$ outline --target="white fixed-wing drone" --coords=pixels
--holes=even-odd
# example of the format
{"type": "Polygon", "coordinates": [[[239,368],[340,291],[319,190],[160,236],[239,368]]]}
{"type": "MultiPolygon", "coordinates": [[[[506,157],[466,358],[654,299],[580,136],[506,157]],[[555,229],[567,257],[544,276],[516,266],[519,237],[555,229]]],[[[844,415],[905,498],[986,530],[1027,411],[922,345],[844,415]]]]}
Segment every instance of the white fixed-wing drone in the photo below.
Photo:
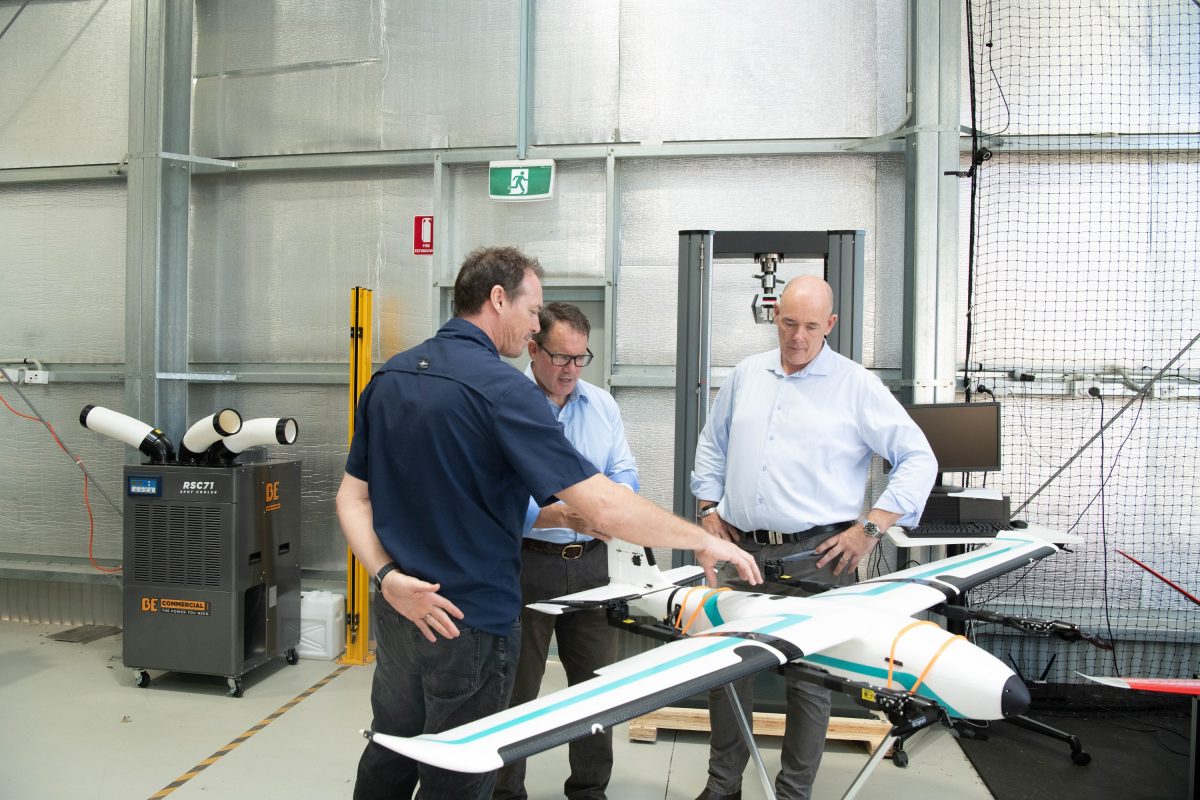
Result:
{"type": "MultiPolygon", "coordinates": [[[[614,539],[608,543],[610,584],[530,606],[554,615],[585,607],[608,607],[611,623],[662,639],[669,643],[600,669],[595,678],[451,730],[408,738],[363,731],[374,743],[433,766],[463,772],[487,772],[742,677],[793,662],[806,666],[810,681],[850,694],[860,704],[887,712],[896,738],[940,719],[994,720],[1023,713],[1031,700],[1023,681],[997,658],[932,622],[914,619],[912,615],[929,609],[953,618],[995,622],[1031,632],[1104,643],[1063,622],[1008,617],[950,604],[973,587],[1059,551],[1059,547],[1022,531],[1005,531],[985,548],[803,598],[684,585],[699,578],[700,567],[683,567],[660,573],[649,551],[614,539]]],[[[778,562],[768,564],[768,578],[790,581],[778,562]]]]}

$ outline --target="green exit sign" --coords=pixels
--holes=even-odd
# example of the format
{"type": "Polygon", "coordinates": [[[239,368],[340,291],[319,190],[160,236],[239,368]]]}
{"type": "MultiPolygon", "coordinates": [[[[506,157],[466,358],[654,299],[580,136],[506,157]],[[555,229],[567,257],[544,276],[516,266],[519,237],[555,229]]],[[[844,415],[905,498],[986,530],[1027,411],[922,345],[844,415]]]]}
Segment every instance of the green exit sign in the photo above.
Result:
{"type": "Polygon", "coordinates": [[[554,181],[554,160],[515,160],[513,161],[493,161],[489,163],[489,195],[491,199],[503,201],[526,201],[550,199],[553,195],[554,181]]]}

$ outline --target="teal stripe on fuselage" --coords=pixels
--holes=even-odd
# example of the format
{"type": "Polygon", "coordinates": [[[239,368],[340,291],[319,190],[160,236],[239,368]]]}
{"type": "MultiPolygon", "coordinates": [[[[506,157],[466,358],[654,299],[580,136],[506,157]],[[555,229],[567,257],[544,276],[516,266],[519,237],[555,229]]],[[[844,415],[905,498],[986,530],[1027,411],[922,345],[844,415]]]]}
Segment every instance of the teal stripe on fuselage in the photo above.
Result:
{"type": "MultiPolygon", "coordinates": [[[[465,744],[500,732],[504,730],[625,686],[642,679],[722,650],[740,645],[744,641],[736,636],[729,637],[713,637],[713,643],[693,653],[685,654],[659,665],[655,665],[625,678],[608,683],[573,697],[567,698],[557,703],[529,713],[516,719],[502,723],[480,732],[460,739],[447,741],[448,744],[465,744]]],[[[783,614],[779,620],[754,631],[758,633],[771,633],[806,621],[812,617],[808,615],[792,614],[783,614]]]]}
{"type": "Polygon", "coordinates": [[[705,612],[712,626],[715,627],[724,623],[724,621],[719,611],[718,602],[719,594],[713,593],[704,604],[705,612]]]}
{"type": "MultiPolygon", "coordinates": [[[[818,654],[803,656],[802,661],[840,670],[875,677],[886,683],[887,677],[887,670],[818,654]]],[[[930,688],[928,683],[923,682],[916,693],[936,702],[944,708],[951,716],[962,717],[963,715],[959,713],[935,692],[930,688]]],[[[893,671],[892,680],[902,686],[905,691],[911,691],[911,687],[916,684],[917,676],[907,672],[893,671]]]]}

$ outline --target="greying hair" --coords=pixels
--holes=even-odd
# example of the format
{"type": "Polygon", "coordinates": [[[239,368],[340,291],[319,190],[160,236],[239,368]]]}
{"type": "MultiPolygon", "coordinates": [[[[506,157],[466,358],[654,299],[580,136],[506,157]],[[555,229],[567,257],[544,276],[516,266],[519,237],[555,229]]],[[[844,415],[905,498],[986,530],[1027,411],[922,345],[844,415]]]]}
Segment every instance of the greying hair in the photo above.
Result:
{"type": "Polygon", "coordinates": [[[544,342],[555,322],[562,322],[586,337],[590,335],[591,326],[589,320],[578,307],[572,304],[563,302],[551,302],[543,306],[539,314],[540,331],[532,337],[539,347],[544,349],[544,342]]]}
{"type": "Polygon", "coordinates": [[[527,256],[515,247],[477,248],[468,254],[461,267],[455,282],[453,301],[455,316],[462,316],[477,313],[488,299],[494,286],[500,285],[511,299],[522,293],[525,271],[532,271],[540,281],[544,276],[544,272],[536,259],[527,256]]]}

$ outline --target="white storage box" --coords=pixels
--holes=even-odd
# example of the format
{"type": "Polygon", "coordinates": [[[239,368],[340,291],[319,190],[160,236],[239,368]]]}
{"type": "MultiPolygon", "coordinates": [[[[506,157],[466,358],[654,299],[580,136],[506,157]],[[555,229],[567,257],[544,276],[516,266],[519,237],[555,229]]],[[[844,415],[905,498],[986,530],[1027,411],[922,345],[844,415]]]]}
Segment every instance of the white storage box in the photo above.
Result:
{"type": "Polygon", "coordinates": [[[301,632],[297,653],[301,658],[332,660],[341,654],[345,647],[345,608],[343,595],[325,591],[302,591],[301,596],[301,632]]]}

